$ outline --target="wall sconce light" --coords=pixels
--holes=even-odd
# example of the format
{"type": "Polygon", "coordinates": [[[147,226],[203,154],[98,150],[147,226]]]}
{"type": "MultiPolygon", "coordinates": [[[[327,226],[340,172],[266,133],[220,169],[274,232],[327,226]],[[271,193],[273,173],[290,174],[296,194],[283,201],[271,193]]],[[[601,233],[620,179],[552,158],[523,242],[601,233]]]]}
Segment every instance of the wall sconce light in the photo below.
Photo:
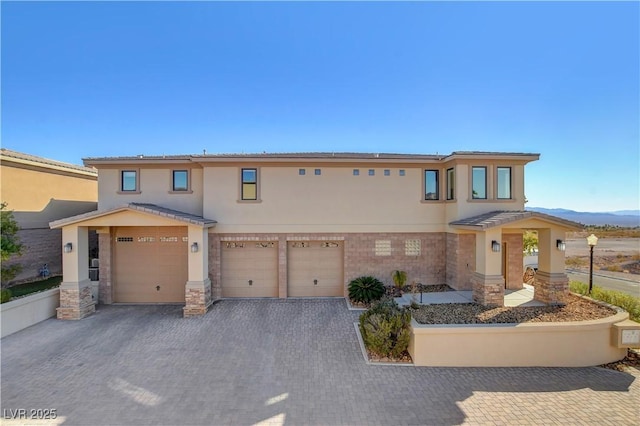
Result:
{"type": "Polygon", "coordinates": [[[500,243],[494,240],[493,239],[491,246],[493,252],[500,252],[500,243]]]}
{"type": "Polygon", "coordinates": [[[192,253],[197,253],[199,251],[199,247],[197,242],[195,242],[191,245],[191,249],[190,247],[192,253]]]}
{"type": "Polygon", "coordinates": [[[556,246],[559,251],[565,251],[566,247],[566,243],[563,241],[559,239],[556,242],[556,246]]]}
{"type": "Polygon", "coordinates": [[[73,247],[71,242],[69,242],[64,245],[64,251],[65,253],[69,253],[73,251],[72,250],[73,247]]]}

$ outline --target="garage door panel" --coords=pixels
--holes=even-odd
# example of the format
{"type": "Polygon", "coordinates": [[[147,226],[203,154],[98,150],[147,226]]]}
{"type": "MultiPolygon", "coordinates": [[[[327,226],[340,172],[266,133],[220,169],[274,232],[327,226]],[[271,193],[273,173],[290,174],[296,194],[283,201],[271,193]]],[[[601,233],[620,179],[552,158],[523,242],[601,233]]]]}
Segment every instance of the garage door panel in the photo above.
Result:
{"type": "Polygon", "coordinates": [[[118,227],[115,232],[114,291],[114,301],[129,303],[185,303],[185,285],[188,278],[188,255],[186,227],[118,227]]]}
{"type": "Polygon", "coordinates": [[[289,242],[288,249],[288,295],[292,297],[318,297],[343,296],[343,242],[307,241],[303,242],[289,242]]]}
{"type": "Polygon", "coordinates": [[[277,244],[273,242],[223,242],[221,246],[221,265],[222,297],[278,297],[278,251],[277,244]]]}

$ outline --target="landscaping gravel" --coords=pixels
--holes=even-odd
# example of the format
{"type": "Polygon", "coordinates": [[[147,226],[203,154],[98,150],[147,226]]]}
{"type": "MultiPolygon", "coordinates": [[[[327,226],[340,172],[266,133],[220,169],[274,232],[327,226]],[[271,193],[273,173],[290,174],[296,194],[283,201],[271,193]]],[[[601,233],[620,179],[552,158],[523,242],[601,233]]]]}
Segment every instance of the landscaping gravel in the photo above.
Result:
{"type": "Polygon", "coordinates": [[[572,294],[570,294],[565,306],[519,307],[504,307],[490,308],[475,303],[465,304],[445,304],[423,305],[416,309],[410,308],[413,317],[421,324],[480,324],[503,323],[548,322],[558,322],[591,320],[609,317],[615,314],[615,310],[572,294]]]}

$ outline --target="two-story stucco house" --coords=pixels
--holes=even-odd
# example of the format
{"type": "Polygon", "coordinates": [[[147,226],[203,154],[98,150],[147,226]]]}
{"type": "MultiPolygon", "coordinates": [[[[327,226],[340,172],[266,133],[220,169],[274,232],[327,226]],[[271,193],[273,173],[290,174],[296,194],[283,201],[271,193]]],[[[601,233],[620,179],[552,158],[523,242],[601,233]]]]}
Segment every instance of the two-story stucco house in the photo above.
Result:
{"type": "Polygon", "coordinates": [[[468,152],[455,152],[450,155],[318,153],[153,156],[85,159],[85,165],[98,168],[98,211],[51,222],[52,228],[63,228],[64,274],[58,318],[79,319],[95,310],[88,289],[87,233],[95,229],[99,235],[100,269],[99,298],[101,303],[185,303],[184,316],[204,314],[215,299],[235,297],[307,297],[346,296],[347,282],[361,275],[372,275],[390,284],[392,270],[406,270],[410,282],[447,285],[460,290],[473,289],[475,298],[479,303],[503,305],[504,289],[522,288],[522,233],[526,228],[539,231],[539,267],[535,292],[537,300],[552,303],[561,302],[568,289],[561,243],[566,231],[578,228],[578,224],[542,214],[524,211],[525,164],[538,159],[539,154],[468,152]]]}
{"type": "MultiPolygon", "coordinates": [[[[78,166],[3,148],[0,151],[0,200],[7,203],[7,209],[12,211],[20,228],[18,235],[23,246],[22,254],[7,261],[7,265],[18,264],[23,268],[14,279],[2,284],[9,285],[34,279],[39,276],[58,275],[62,273],[61,230],[49,228],[49,222],[63,218],[95,210],[97,206],[97,171],[93,168],[78,166]]],[[[93,247],[98,245],[94,237],[91,242],[93,247]]]]}

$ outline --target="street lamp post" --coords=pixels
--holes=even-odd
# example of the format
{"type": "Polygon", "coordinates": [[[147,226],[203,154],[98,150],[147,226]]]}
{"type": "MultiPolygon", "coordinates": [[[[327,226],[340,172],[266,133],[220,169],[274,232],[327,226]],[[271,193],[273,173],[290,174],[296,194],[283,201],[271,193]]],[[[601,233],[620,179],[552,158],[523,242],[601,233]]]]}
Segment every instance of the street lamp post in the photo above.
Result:
{"type": "Polygon", "coordinates": [[[587,238],[587,242],[590,248],[590,264],[589,285],[588,294],[591,294],[593,285],[593,256],[594,248],[597,244],[598,238],[593,234],[592,234],[588,237],[587,238]]]}

